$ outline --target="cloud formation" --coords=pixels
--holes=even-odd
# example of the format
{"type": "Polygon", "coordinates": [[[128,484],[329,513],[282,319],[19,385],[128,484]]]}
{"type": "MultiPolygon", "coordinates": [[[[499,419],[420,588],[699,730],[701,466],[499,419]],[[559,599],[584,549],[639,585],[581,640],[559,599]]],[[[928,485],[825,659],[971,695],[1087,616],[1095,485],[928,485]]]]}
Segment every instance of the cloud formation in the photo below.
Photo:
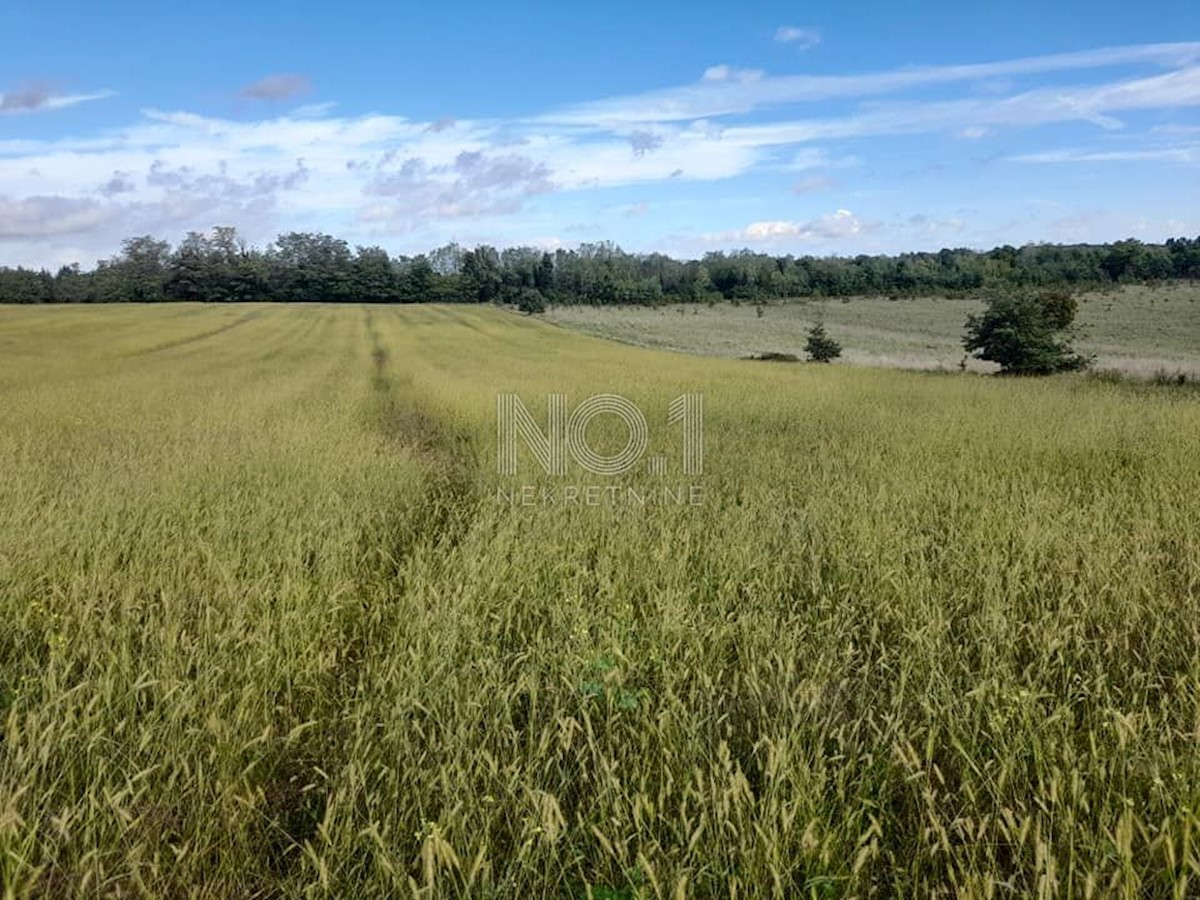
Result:
{"type": "MultiPolygon", "coordinates": [[[[603,126],[614,123],[673,122],[720,116],[740,115],[783,105],[885,96],[906,90],[959,83],[979,83],[1001,77],[1069,72],[1139,64],[1180,67],[1183,72],[1200,61],[1200,42],[1182,42],[1110,48],[1017,59],[1000,62],[903,68],[861,75],[814,76],[810,75],[770,76],[751,80],[705,79],[699,83],[580,103],[541,116],[542,120],[568,125],[603,126]]],[[[1107,98],[1112,103],[1121,103],[1119,96],[1107,98]]]]}
{"type": "Polygon", "coordinates": [[[762,79],[766,73],[760,69],[750,69],[735,67],[724,63],[706,68],[701,79],[706,82],[724,82],[753,83],[762,79]]]}
{"type": "Polygon", "coordinates": [[[1143,162],[1147,161],[1189,164],[1200,164],[1200,144],[1168,147],[1113,150],[1059,150],[1009,156],[1006,160],[1025,163],[1076,163],[1099,162],[1143,162]]]}
{"type": "Polygon", "coordinates": [[[134,192],[137,188],[135,183],[130,177],[130,173],[114,171],[111,178],[106,181],[99,189],[99,193],[106,197],[112,197],[119,194],[134,192]]]}
{"type": "Polygon", "coordinates": [[[800,180],[793,185],[792,190],[793,193],[799,195],[822,192],[831,189],[834,185],[833,180],[826,176],[820,175],[815,175],[800,180]]]}
{"type": "Polygon", "coordinates": [[[0,114],[28,113],[65,108],[89,101],[104,99],[113,96],[113,92],[107,90],[77,94],[63,94],[58,92],[53,83],[44,81],[29,81],[0,94],[0,114]]]}
{"type": "Polygon", "coordinates": [[[0,98],[0,111],[7,112],[36,110],[46,106],[53,96],[53,90],[49,84],[41,82],[31,82],[4,93],[0,98]]]}
{"type": "Polygon", "coordinates": [[[45,238],[71,234],[89,230],[105,224],[112,219],[112,210],[92,198],[53,196],[33,196],[16,199],[0,196],[0,239],[27,238],[45,238]]]}
{"type": "Polygon", "coordinates": [[[449,219],[513,213],[518,211],[526,198],[553,191],[555,187],[547,165],[518,154],[490,154],[483,151],[462,151],[448,165],[432,165],[419,157],[410,157],[398,166],[387,160],[364,189],[365,193],[381,199],[370,202],[359,210],[359,221],[386,225],[402,230],[412,229],[429,219],[449,219]]]}
{"type": "Polygon", "coordinates": [[[664,141],[663,137],[651,131],[645,130],[634,130],[629,136],[629,141],[635,157],[643,157],[648,153],[661,147],[664,141]]]}
{"type": "Polygon", "coordinates": [[[243,99],[267,101],[279,101],[307,94],[312,90],[311,82],[306,76],[294,73],[279,73],[268,75],[238,90],[238,95],[243,99]]]}
{"type": "MultiPolygon", "coordinates": [[[[309,106],[286,113],[238,120],[155,108],[110,130],[77,136],[0,139],[0,236],[6,260],[60,260],[69,253],[107,255],[121,236],[149,231],[171,238],[218,223],[238,225],[250,240],[269,239],[279,229],[327,230],[367,244],[401,235],[407,250],[474,235],[489,241],[553,239],[554,222],[592,222],[602,217],[637,234],[664,221],[685,195],[699,221],[687,223],[692,246],[760,246],[868,250],[881,231],[865,223],[888,219],[863,198],[864,181],[911,136],[928,135],[937,152],[976,153],[962,138],[1006,147],[992,158],[1021,163],[1081,163],[1124,160],[1153,164],[1196,164],[1197,147],[1190,125],[1150,125],[1171,114],[1180,120],[1200,103],[1200,42],[1134,46],[978,64],[913,68],[840,76],[775,76],[719,63],[689,85],[584,103],[538,115],[502,119],[412,120],[399,115],[339,115],[331,105],[309,106]],[[1076,123],[1084,148],[1097,128],[1105,144],[1085,150],[1053,150],[1031,141],[1013,142],[1042,126],[1076,123]],[[1053,86],[1007,85],[1001,93],[980,93],[979,83],[1035,73],[1058,73],[1053,86]],[[810,196],[837,188],[836,203],[853,207],[814,217],[810,196]],[[747,226],[729,231],[713,219],[714,199],[725,204],[747,226]],[[703,185],[746,178],[723,196],[703,185]]],[[[309,88],[303,76],[275,75],[242,89],[243,97],[282,100],[309,88]]],[[[13,113],[64,106],[71,98],[31,88],[5,94],[0,103],[13,113]]],[[[910,220],[908,209],[897,226],[932,240],[955,231],[910,220]]],[[[946,223],[956,217],[942,209],[928,220],[946,223]]]]}
{"type": "Polygon", "coordinates": [[[790,26],[780,26],[774,33],[774,40],[779,43],[792,44],[801,50],[806,50],[816,46],[821,42],[822,37],[820,31],[813,28],[790,26]]]}
{"type": "Polygon", "coordinates": [[[860,233],[865,227],[864,223],[848,209],[838,209],[833,213],[805,222],[782,220],[754,222],[741,229],[721,233],[713,236],[719,244],[760,244],[801,243],[816,240],[825,240],[843,238],[860,233]]]}

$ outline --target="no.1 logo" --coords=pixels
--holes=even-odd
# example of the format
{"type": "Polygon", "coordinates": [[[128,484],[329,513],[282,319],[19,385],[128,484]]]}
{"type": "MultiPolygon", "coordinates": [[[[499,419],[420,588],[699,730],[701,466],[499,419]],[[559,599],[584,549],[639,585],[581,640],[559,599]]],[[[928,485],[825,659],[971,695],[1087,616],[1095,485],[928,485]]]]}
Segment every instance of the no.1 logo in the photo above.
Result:
{"type": "MultiPolygon", "coordinates": [[[[503,475],[516,475],[518,438],[522,440],[537,463],[550,475],[565,475],[568,456],[588,472],[606,477],[628,472],[641,459],[648,445],[649,429],[646,418],[637,406],[625,397],[614,394],[600,394],[589,397],[568,413],[567,396],[559,394],[549,395],[547,403],[547,426],[544,432],[517,395],[509,393],[497,396],[498,471],[503,475]],[[614,416],[624,424],[628,435],[625,446],[615,454],[601,454],[588,445],[587,431],[590,424],[600,416],[614,416]]],[[[682,425],[683,472],[697,476],[703,472],[703,395],[685,394],[673,399],[668,406],[668,423],[682,425]]],[[[651,469],[660,475],[665,468],[665,459],[651,459],[651,469]]]]}

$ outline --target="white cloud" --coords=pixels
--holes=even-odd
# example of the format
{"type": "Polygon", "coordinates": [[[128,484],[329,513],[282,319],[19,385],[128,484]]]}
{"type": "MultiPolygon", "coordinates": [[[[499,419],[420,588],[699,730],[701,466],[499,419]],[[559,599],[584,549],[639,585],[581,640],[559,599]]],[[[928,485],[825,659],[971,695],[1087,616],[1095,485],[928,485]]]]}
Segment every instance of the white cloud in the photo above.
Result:
{"type": "Polygon", "coordinates": [[[941,132],[960,133],[965,129],[1024,128],[1063,122],[1089,122],[1111,128],[1121,124],[1110,114],[1149,109],[1171,109],[1200,105],[1200,65],[1160,75],[1095,86],[1067,88],[1036,89],[1001,99],[986,100],[972,99],[921,103],[901,102],[875,104],[865,111],[838,118],[781,120],[760,125],[733,126],[723,131],[723,140],[745,142],[755,146],[774,146],[810,142],[898,134],[941,132]]]}
{"type": "Polygon", "coordinates": [[[520,226],[512,214],[525,213],[543,194],[681,179],[706,180],[734,177],[760,162],[756,148],[720,140],[719,128],[671,128],[587,136],[550,128],[515,128],[512,122],[460,121],[442,130],[397,116],[301,117],[291,115],[248,121],[213,118],[189,112],[149,110],[132,126],[82,139],[0,141],[0,214],[5,217],[3,262],[60,263],[67,243],[44,246],[46,236],[71,234],[70,249],[84,265],[112,252],[121,236],[148,231],[175,240],[188,230],[205,230],[215,224],[235,224],[254,242],[266,242],[282,229],[311,228],[338,232],[353,241],[372,242],[386,235],[411,234],[413,243],[423,246],[445,230],[438,224],[469,220],[494,236],[520,226]]]}
{"type": "MultiPolygon", "coordinates": [[[[81,137],[0,140],[0,263],[59,258],[65,252],[108,255],[123,235],[149,231],[175,240],[183,231],[233,223],[258,243],[290,228],[323,229],[366,243],[399,233],[421,246],[463,229],[490,236],[551,234],[564,230],[547,212],[547,195],[615,188],[671,183],[728,180],[754,171],[775,175],[782,199],[833,187],[821,170],[854,166],[860,159],[838,151],[838,141],[927,133],[974,139],[1006,130],[1075,121],[1116,128],[1120,117],[1139,110],[1183,111],[1200,104],[1200,43],[1135,46],[977,65],[908,68],[857,76],[772,76],[723,64],[709,68],[700,83],[580,106],[527,119],[413,121],[397,115],[336,116],[331,105],[302,107],[285,114],[242,121],[152,108],[127,126],[81,137]],[[1174,66],[1166,72],[1115,75],[1108,82],[1035,88],[1001,96],[983,96],[973,90],[983,79],[1041,72],[1080,70],[1136,63],[1174,66]],[[806,115],[799,107],[773,117],[765,108],[778,104],[871,97],[871,102],[806,115]],[[876,96],[962,81],[959,94],[935,101],[876,96]],[[758,113],[750,122],[722,118],[749,109],[758,113]],[[805,173],[794,185],[785,173],[805,173]]],[[[758,208],[738,220],[761,219],[735,231],[690,234],[699,242],[815,245],[877,236],[846,209],[809,221],[768,217],[792,213],[758,208]]],[[[1011,159],[1030,163],[1110,160],[1196,162],[1197,144],[1188,137],[1138,148],[1032,151],[1011,159]]],[[[1190,134],[1184,126],[1160,126],[1161,133],[1190,134]]],[[[21,104],[58,102],[30,95],[21,104]]]]}
{"type": "Polygon", "coordinates": [[[908,217],[899,229],[909,233],[919,235],[923,240],[938,241],[946,239],[956,239],[967,229],[967,221],[961,216],[954,216],[943,218],[922,214],[915,214],[908,217]]]}
{"type": "Polygon", "coordinates": [[[781,26],[774,32],[774,40],[779,43],[794,44],[798,49],[805,50],[810,49],[820,43],[822,38],[820,31],[813,28],[790,26],[781,26]]]}
{"type": "Polygon", "coordinates": [[[652,131],[639,129],[631,132],[628,139],[635,157],[641,157],[661,147],[664,141],[662,136],[652,131]]]}
{"type": "Polygon", "coordinates": [[[1030,163],[1128,162],[1166,162],[1190,164],[1200,164],[1200,145],[1119,150],[1060,150],[1023,154],[1006,157],[1007,161],[1030,163]]]}
{"type": "Polygon", "coordinates": [[[91,199],[56,196],[34,196],[13,200],[0,195],[0,239],[16,237],[44,238],[86,231],[104,224],[111,218],[112,208],[91,199]]]}
{"type": "Polygon", "coordinates": [[[741,229],[708,236],[709,241],[726,245],[747,244],[776,244],[782,242],[806,242],[816,240],[834,240],[855,236],[863,230],[865,224],[849,210],[840,209],[832,213],[807,222],[780,220],[754,222],[741,229]]]}
{"type": "Polygon", "coordinates": [[[418,157],[409,157],[401,165],[381,164],[364,190],[371,197],[386,198],[372,201],[359,212],[360,221],[375,223],[391,223],[405,230],[427,218],[450,219],[512,213],[521,209],[526,198],[554,191],[550,170],[543,164],[518,154],[463,151],[448,165],[430,166],[418,157]]]}
{"type": "MultiPolygon", "coordinates": [[[[908,89],[960,82],[976,82],[999,77],[1087,70],[1142,63],[1169,66],[1188,66],[1200,60],[1200,42],[1127,46],[988,63],[904,68],[870,74],[838,76],[771,76],[749,81],[707,79],[694,84],[576,104],[538,117],[541,121],[580,126],[606,127],[614,123],[667,122],[746,113],[778,105],[885,95],[908,89]]],[[[1112,97],[1109,102],[1120,104],[1120,98],[1112,97]]]]}
{"type": "Polygon", "coordinates": [[[293,118],[320,118],[329,115],[335,109],[337,104],[330,101],[308,104],[296,107],[289,112],[289,116],[293,118]]]}
{"type": "Polygon", "coordinates": [[[833,188],[835,183],[829,177],[820,175],[807,177],[802,179],[793,185],[792,192],[799,195],[821,192],[833,188]]]}
{"type": "Polygon", "coordinates": [[[762,69],[748,69],[731,66],[727,64],[719,64],[708,68],[703,73],[702,80],[708,82],[736,82],[746,84],[753,83],[761,80],[765,74],[762,69]]]}
{"type": "MultiPolygon", "coordinates": [[[[812,147],[807,147],[797,150],[790,162],[783,167],[784,171],[795,172],[800,172],[818,168],[844,168],[858,165],[860,161],[856,156],[831,157],[828,151],[822,148],[812,147]]],[[[732,139],[737,140],[736,132],[732,139]]]]}

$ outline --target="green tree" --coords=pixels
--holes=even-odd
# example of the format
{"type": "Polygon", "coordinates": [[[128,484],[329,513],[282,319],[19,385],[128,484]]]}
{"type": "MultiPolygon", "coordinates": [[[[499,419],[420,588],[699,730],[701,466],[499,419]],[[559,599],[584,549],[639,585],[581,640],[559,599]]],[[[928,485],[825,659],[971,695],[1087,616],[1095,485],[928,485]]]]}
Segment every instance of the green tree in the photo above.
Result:
{"type": "Polygon", "coordinates": [[[166,283],[170,258],[170,245],[149,235],[125,239],[122,245],[122,252],[110,262],[110,270],[114,278],[113,286],[118,297],[112,298],[137,302],[156,302],[165,299],[164,288],[166,283]]]}
{"type": "Polygon", "coordinates": [[[502,283],[500,272],[500,256],[494,248],[484,245],[475,248],[464,255],[462,262],[462,281],[465,300],[484,303],[496,300],[501,293],[502,283]]]}
{"type": "Polygon", "coordinates": [[[134,300],[275,301],[484,302],[519,304],[524,290],[536,288],[546,303],[639,304],[725,300],[762,304],[786,297],[917,296],[986,296],[986,291],[1080,290],[1120,283],[1200,278],[1200,239],[1174,238],[1161,245],[1128,240],[1106,245],[1029,244],[1019,248],[1004,246],[984,253],[962,248],[890,256],[818,257],[773,256],[748,250],[708,253],[701,259],[677,260],[660,253],[630,254],[611,242],[585,243],[574,249],[559,248],[552,254],[528,247],[466,249],[452,243],[418,258],[391,258],[380,248],[366,247],[353,254],[345,241],[324,234],[295,232],[281,236],[264,251],[247,245],[232,226],[219,226],[206,233],[190,232],[174,251],[165,243],[147,235],[126,240],[121,252],[87,272],[73,266],[47,276],[18,269],[0,269],[0,302],[113,302],[134,300]]]}
{"type": "Polygon", "coordinates": [[[206,235],[190,231],[172,255],[169,274],[165,287],[167,295],[173,299],[187,301],[213,300],[212,292],[215,270],[212,245],[206,235]]]}
{"type": "Polygon", "coordinates": [[[399,297],[399,283],[389,255],[385,250],[377,246],[365,247],[357,247],[353,265],[352,292],[355,300],[372,303],[396,302],[399,297]]]}
{"type": "Polygon", "coordinates": [[[352,299],[353,275],[353,257],[346,241],[323,234],[292,232],[278,237],[271,253],[273,291],[278,299],[297,301],[313,301],[336,302],[352,299]]]}
{"type": "Polygon", "coordinates": [[[554,260],[550,254],[544,252],[534,271],[534,280],[536,289],[543,294],[548,294],[552,292],[554,287],[554,260]]]}
{"type": "Polygon", "coordinates": [[[546,307],[544,297],[540,291],[536,288],[526,288],[521,291],[518,300],[518,308],[523,312],[527,314],[543,313],[546,307]]]}
{"type": "Polygon", "coordinates": [[[822,362],[829,362],[841,356],[842,348],[838,342],[828,335],[823,324],[818,322],[809,330],[805,350],[811,361],[822,362]]]}
{"type": "Polygon", "coordinates": [[[77,262],[70,265],[61,266],[54,278],[54,298],[56,302],[69,303],[78,303],[91,301],[90,295],[91,281],[89,276],[81,271],[77,262]]]}
{"type": "Polygon", "coordinates": [[[1075,353],[1066,339],[1060,336],[1073,322],[1077,307],[1074,297],[1064,290],[1036,292],[1021,292],[991,297],[983,314],[968,316],[963,347],[978,358],[999,364],[1002,372],[1008,374],[1039,375],[1085,368],[1089,360],[1075,353]]]}
{"type": "Polygon", "coordinates": [[[54,301],[53,291],[54,283],[49,273],[20,268],[15,269],[0,269],[0,303],[45,303],[54,301]]]}
{"type": "Polygon", "coordinates": [[[399,294],[401,302],[418,303],[431,301],[437,276],[427,257],[423,255],[419,255],[406,263],[400,282],[400,289],[399,294]]]}

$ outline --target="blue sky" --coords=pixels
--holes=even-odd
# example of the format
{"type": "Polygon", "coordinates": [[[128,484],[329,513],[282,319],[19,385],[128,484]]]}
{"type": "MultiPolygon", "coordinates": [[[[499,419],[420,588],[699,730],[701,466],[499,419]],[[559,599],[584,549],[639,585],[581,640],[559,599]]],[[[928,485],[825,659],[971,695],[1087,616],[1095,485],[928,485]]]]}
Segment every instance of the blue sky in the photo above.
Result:
{"type": "Polygon", "coordinates": [[[231,223],[259,245],[285,230],[324,230],[361,244],[412,254],[449,242],[558,246],[612,239],[628,249],[687,255],[743,246],[775,253],[855,254],[1036,241],[1098,241],[1200,234],[1200,5],[1191,0],[1118,3],[894,4],[390,4],[275,2],[192,5],[128,2],[117,5],[7,1],[0,9],[0,264],[92,264],[132,234],[151,233],[176,241],[187,232],[231,223]]]}

